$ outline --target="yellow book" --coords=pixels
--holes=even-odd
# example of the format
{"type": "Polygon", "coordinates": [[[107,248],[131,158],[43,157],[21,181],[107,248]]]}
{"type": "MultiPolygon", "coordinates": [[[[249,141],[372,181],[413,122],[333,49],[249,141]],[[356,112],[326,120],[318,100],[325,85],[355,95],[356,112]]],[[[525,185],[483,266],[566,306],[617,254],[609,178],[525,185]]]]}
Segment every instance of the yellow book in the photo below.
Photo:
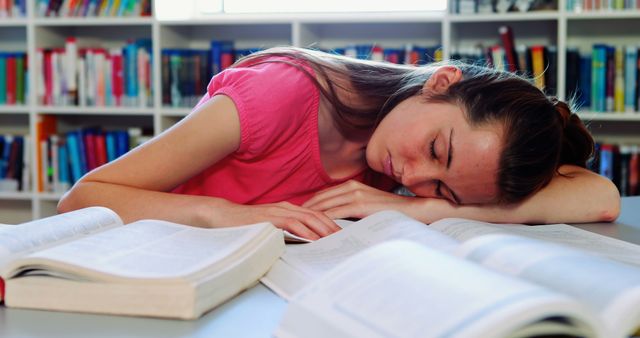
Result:
{"type": "Polygon", "coordinates": [[[544,74],[545,70],[544,57],[544,46],[532,46],[531,48],[533,75],[535,84],[540,90],[544,90],[545,86],[545,81],[544,74]]]}
{"type": "Polygon", "coordinates": [[[625,108],[624,106],[625,100],[625,92],[624,69],[624,53],[622,47],[617,47],[615,51],[615,71],[614,94],[614,112],[624,112],[625,108]]]}

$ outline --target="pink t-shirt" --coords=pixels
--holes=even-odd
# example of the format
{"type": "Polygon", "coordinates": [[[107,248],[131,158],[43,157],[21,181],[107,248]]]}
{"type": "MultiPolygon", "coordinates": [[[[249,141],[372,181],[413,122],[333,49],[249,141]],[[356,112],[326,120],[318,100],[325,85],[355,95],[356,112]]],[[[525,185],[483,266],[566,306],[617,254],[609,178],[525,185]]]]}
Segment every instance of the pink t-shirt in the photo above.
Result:
{"type": "MultiPolygon", "coordinates": [[[[237,203],[248,204],[259,204],[286,201],[296,204],[302,204],[320,190],[354,179],[364,182],[366,177],[374,177],[369,170],[341,179],[331,179],[324,170],[320,157],[318,130],[318,114],[320,93],[308,76],[294,66],[280,62],[269,62],[246,67],[230,68],[213,77],[207,88],[208,93],[201,103],[216,95],[225,95],[232,99],[239,114],[241,138],[238,150],[175,189],[175,193],[221,197],[237,203]]],[[[312,68],[302,62],[286,59],[304,67],[310,74],[314,74],[312,68]]]]}

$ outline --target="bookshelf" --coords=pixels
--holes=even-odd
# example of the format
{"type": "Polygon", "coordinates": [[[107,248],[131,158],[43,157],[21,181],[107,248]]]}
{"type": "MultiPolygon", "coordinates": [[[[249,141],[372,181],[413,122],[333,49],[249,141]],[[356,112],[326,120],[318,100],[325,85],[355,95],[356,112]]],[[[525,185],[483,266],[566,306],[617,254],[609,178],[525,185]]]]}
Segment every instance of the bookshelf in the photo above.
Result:
{"type": "MultiPolygon", "coordinates": [[[[488,14],[453,14],[441,12],[380,13],[272,14],[213,14],[193,20],[164,21],[153,17],[97,18],[40,18],[35,15],[35,0],[29,0],[26,18],[3,18],[0,22],[0,51],[27,51],[29,65],[34,65],[37,48],[61,47],[68,36],[75,36],[79,47],[97,45],[109,48],[120,47],[129,39],[153,39],[152,60],[160,60],[163,48],[209,48],[209,42],[213,39],[233,40],[238,48],[269,47],[279,45],[310,46],[326,48],[342,47],[355,43],[377,43],[385,47],[399,47],[407,43],[442,46],[444,59],[448,58],[453,50],[481,42],[485,45],[500,44],[497,28],[506,23],[514,28],[516,43],[553,45],[557,47],[557,84],[559,97],[564,99],[566,58],[564,51],[570,46],[588,52],[593,43],[604,42],[611,44],[636,44],[640,35],[640,10],[574,13],[566,10],[566,1],[559,0],[558,10],[524,13],[488,14]]],[[[164,107],[161,101],[161,62],[154,62],[152,67],[153,89],[154,95],[150,107],[96,107],[46,106],[38,103],[33,86],[37,81],[35,72],[29,72],[29,90],[27,104],[10,106],[0,105],[0,134],[36,134],[36,122],[39,115],[56,115],[58,122],[58,131],[63,132],[86,126],[98,125],[116,128],[139,127],[152,135],[160,133],[188,114],[189,108],[164,107]]],[[[39,193],[35,184],[37,174],[35,146],[32,142],[29,161],[31,188],[25,192],[0,192],[0,223],[16,223],[53,214],[61,193],[39,193]]],[[[584,110],[579,114],[589,124],[597,139],[614,142],[629,142],[640,145],[640,113],[595,113],[584,110]]]]}

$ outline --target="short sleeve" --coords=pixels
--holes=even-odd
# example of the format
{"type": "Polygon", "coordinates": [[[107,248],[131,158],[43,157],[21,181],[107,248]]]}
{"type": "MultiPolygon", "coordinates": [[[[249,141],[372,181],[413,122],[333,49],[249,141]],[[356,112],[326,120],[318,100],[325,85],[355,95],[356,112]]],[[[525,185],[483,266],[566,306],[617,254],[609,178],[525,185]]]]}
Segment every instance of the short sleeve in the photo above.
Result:
{"type": "Polygon", "coordinates": [[[317,113],[319,101],[319,92],[311,78],[314,74],[313,70],[308,66],[285,59],[270,59],[266,62],[249,66],[229,68],[212,78],[207,88],[209,98],[218,95],[226,95],[234,102],[239,115],[241,134],[240,145],[236,155],[252,158],[268,152],[270,148],[276,148],[298,134],[300,129],[309,124],[310,119],[314,119],[317,127],[317,113]]]}

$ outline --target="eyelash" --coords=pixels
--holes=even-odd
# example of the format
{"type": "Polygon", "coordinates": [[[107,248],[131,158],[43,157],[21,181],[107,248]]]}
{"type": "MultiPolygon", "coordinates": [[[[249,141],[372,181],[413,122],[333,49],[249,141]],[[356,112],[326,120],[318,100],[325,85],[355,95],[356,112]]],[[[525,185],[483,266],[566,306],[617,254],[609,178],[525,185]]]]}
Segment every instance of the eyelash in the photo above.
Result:
{"type": "MultiPolygon", "coordinates": [[[[433,159],[438,159],[437,155],[435,151],[435,143],[437,138],[435,138],[431,141],[430,146],[430,153],[433,159]]],[[[435,192],[437,196],[443,196],[442,192],[441,191],[441,181],[438,180],[436,183],[436,187],[435,192]]]]}
{"type": "Polygon", "coordinates": [[[432,157],[432,158],[437,159],[437,156],[435,150],[435,146],[436,138],[435,138],[431,141],[430,148],[430,153],[432,157]]]}

